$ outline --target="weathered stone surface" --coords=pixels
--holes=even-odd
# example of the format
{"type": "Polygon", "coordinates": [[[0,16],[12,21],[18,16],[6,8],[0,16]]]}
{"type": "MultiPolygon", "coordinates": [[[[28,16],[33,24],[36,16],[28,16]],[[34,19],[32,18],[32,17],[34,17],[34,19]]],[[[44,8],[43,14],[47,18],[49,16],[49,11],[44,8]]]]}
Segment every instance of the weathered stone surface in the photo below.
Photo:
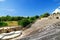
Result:
{"type": "Polygon", "coordinates": [[[21,39],[17,39],[20,40],[60,40],[60,22],[56,22],[58,23],[55,23],[51,25],[46,26],[44,30],[41,31],[43,32],[39,32],[39,31],[40,30],[36,31],[36,33],[29,36],[27,36],[21,39]]]}

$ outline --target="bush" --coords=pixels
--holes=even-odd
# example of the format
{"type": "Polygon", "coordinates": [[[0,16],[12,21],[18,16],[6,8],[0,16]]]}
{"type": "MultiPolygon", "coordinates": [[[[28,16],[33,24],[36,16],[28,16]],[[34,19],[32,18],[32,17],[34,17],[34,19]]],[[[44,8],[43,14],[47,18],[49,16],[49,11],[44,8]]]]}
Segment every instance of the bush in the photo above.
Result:
{"type": "Polygon", "coordinates": [[[30,21],[27,19],[23,19],[19,21],[18,20],[18,24],[22,26],[23,27],[25,27],[30,24],[30,21]]]}
{"type": "Polygon", "coordinates": [[[35,17],[34,15],[35,19],[36,19],[40,18],[39,17],[37,14],[35,17]]]}
{"type": "Polygon", "coordinates": [[[32,23],[37,19],[34,17],[30,17],[29,19],[30,23],[32,23]]]}
{"type": "Polygon", "coordinates": [[[47,17],[51,14],[48,13],[44,13],[44,14],[39,17],[41,18],[47,17]]]}
{"type": "Polygon", "coordinates": [[[5,26],[9,25],[8,24],[4,22],[0,22],[0,27],[5,26]]]}

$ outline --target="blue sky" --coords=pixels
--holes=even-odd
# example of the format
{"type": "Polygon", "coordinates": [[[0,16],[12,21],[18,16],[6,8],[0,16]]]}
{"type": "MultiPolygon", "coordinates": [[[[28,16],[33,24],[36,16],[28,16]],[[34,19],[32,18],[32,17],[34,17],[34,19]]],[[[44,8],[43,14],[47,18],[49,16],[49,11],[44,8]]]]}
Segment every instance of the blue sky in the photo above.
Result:
{"type": "Polygon", "coordinates": [[[0,0],[0,16],[10,15],[11,16],[29,16],[40,15],[46,12],[52,13],[56,8],[60,6],[60,0],[0,0]]]}

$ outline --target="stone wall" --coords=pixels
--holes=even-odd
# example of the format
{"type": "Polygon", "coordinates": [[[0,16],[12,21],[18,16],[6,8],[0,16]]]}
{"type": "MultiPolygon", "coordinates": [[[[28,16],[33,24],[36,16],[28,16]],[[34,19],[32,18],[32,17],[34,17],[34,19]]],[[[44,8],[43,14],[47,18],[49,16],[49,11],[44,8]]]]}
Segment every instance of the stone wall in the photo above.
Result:
{"type": "Polygon", "coordinates": [[[55,13],[51,15],[47,18],[52,19],[60,19],[60,14],[56,13],[55,13]]]}
{"type": "Polygon", "coordinates": [[[0,29],[0,34],[3,33],[8,33],[12,31],[17,31],[23,29],[20,27],[16,27],[12,28],[8,28],[4,29],[5,28],[0,29]]]}

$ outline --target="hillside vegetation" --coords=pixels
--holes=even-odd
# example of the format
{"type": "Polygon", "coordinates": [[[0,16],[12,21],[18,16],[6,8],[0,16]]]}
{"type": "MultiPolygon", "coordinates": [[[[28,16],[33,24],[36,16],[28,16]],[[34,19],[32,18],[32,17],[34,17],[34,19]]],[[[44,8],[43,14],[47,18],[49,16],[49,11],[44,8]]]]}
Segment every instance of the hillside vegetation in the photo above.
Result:
{"type": "Polygon", "coordinates": [[[48,17],[50,14],[49,13],[45,13],[39,16],[37,14],[36,16],[32,16],[32,17],[30,17],[28,16],[28,17],[22,17],[22,16],[9,16],[8,14],[7,16],[2,16],[0,17],[0,21],[2,25],[0,25],[0,26],[22,26],[22,27],[25,27],[31,23],[32,23],[36,21],[36,19],[41,19],[41,18],[48,17]],[[4,25],[3,24],[4,24],[4,25]],[[6,25],[5,25],[6,24],[6,25]]]}

